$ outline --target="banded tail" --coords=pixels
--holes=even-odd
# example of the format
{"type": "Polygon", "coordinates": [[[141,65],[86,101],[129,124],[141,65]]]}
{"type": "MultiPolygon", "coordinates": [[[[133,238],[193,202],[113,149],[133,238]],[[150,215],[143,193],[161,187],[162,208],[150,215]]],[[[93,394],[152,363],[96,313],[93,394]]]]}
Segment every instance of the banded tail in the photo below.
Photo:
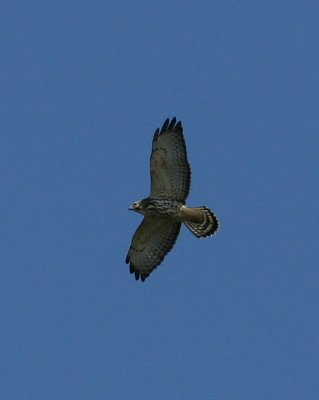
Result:
{"type": "Polygon", "coordinates": [[[210,236],[216,232],[219,227],[219,223],[217,218],[213,212],[208,208],[204,206],[200,207],[190,207],[182,206],[181,211],[184,218],[183,222],[190,231],[198,238],[210,236]]]}

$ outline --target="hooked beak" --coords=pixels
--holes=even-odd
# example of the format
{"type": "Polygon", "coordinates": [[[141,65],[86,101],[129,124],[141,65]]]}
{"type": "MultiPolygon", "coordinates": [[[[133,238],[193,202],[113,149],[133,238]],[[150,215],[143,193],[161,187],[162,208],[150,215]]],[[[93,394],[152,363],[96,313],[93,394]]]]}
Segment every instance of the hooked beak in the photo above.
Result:
{"type": "Polygon", "coordinates": [[[133,204],[129,206],[128,210],[132,211],[135,210],[134,204],[133,204]]]}

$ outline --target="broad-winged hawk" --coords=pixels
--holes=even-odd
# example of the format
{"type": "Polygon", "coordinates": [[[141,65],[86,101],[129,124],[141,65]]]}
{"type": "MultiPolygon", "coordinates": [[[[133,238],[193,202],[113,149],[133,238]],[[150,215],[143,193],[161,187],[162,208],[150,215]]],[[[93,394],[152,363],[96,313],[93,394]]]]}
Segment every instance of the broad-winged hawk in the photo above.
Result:
{"type": "Polygon", "coordinates": [[[176,122],[175,116],[171,121],[166,119],[161,129],[156,130],[153,139],[150,163],[151,177],[151,188],[149,197],[133,203],[129,209],[138,212],[144,216],[143,220],[134,235],[125,262],[130,264],[130,272],[135,275],[136,281],[140,278],[143,282],[162,261],[167,253],[171,250],[175,243],[182,223],[198,238],[214,235],[219,226],[218,219],[210,209],[204,206],[198,207],[186,207],[185,201],[189,193],[191,176],[191,171],[189,166],[181,121],[176,122]]]}

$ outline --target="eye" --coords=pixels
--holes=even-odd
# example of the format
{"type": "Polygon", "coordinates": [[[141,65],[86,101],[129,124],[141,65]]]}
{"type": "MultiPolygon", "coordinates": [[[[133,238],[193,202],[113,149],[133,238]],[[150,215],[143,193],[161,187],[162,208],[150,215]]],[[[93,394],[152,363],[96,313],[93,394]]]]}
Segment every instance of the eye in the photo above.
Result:
{"type": "Polygon", "coordinates": [[[133,205],[134,208],[138,208],[139,204],[138,202],[134,202],[133,205]]]}

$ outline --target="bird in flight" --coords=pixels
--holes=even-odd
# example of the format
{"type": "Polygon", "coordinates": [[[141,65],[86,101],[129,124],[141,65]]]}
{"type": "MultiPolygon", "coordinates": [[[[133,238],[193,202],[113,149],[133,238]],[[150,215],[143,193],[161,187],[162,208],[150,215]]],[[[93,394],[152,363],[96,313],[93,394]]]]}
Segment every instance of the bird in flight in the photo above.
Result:
{"type": "Polygon", "coordinates": [[[179,234],[182,222],[197,238],[212,236],[220,226],[218,220],[214,213],[206,206],[190,207],[184,205],[190,189],[191,173],[190,167],[187,157],[187,153],[181,121],[177,122],[175,117],[170,120],[166,119],[161,129],[157,129],[154,134],[150,162],[151,186],[149,197],[133,203],[128,209],[142,214],[144,218],[134,234],[125,262],[130,265],[130,272],[135,275],[135,279],[144,281],[150,274],[163,260],[165,256],[173,247],[179,234]]]}

